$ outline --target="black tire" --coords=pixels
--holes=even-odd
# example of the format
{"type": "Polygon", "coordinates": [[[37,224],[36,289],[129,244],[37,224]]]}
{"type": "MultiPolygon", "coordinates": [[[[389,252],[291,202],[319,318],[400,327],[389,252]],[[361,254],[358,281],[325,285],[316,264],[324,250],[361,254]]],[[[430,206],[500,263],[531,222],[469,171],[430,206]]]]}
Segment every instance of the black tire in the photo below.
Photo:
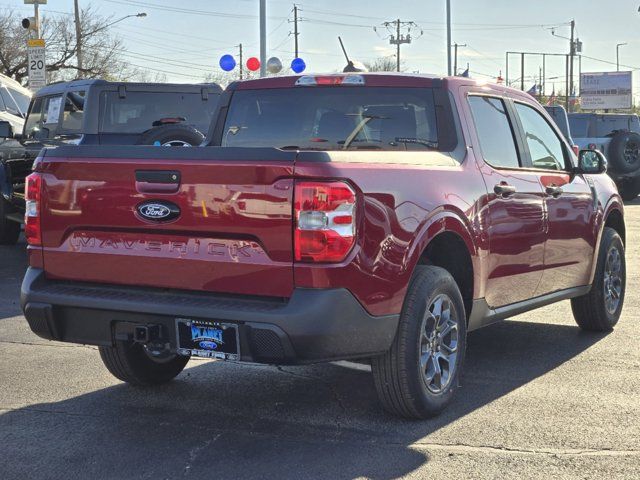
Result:
{"type": "Polygon", "coordinates": [[[157,142],[164,146],[172,146],[168,144],[174,142],[183,143],[187,145],[176,145],[179,146],[198,146],[204,141],[204,135],[196,129],[187,125],[177,124],[171,124],[153,128],[142,135],[138,142],[139,145],[153,145],[157,142]]]}
{"type": "Polygon", "coordinates": [[[177,376],[185,367],[190,357],[185,356],[171,355],[161,359],[152,359],[141,344],[129,342],[116,341],[114,346],[107,347],[101,346],[99,350],[101,358],[108,370],[117,378],[123,381],[134,385],[145,386],[158,385],[168,382],[177,376]]]}
{"type": "Polygon", "coordinates": [[[640,134],[634,132],[620,131],[615,134],[612,139],[608,149],[608,154],[607,158],[612,171],[620,173],[629,173],[637,171],[640,167],[640,134]]]}
{"type": "MultiPolygon", "coordinates": [[[[405,299],[396,336],[389,351],[383,355],[372,359],[371,364],[374,381],[378,396],[385,410],[393,414],[407,418],[424,419],[437,415],[450,403],[459,384],[459,377],[463,366],[466,343],[466,318],[462,296],[452,276],[444,269],[433,266],[419,266],[414,274],[405,299]],[[427,341],[425,346],[423,332],[428,331],[429,319],[433,322],[436,318],[426,314],[428,308],[435,310],[432,305],[444,297],[449,298],[450,316],[457,326],[457,353],[453,362],[453,373],[449,372],[446,385],[441,385],[441,391],[437,392],[432,391],[432,382],[435,387],[435,374],[431,383],[426,374],[435,363],[425,362],[426,368],[421,366],[421,356],[431,359],[432,343],[427,341]]],[[[443,347],[436,355],[446,352],[443,347]]],[[[435,360],[440,366],[441,373],[443,369],[439,360],[435,360]]],[[[452,345],[453,333],[448,344],[452,345]]]]}
{"type": "Polygon", "coordinates": [[[622,198],[625,202],[629,202],[635,200],[640,193],[640,182],[637,177],[632,179],[624,179],[620,185],[619,192],[622,198]]]}
{"type": "MultiPolygon", "coordinates": [[[[619,320],[624,302],[626,282],[626,267],[624,253],[624,246],[620,237],[616,231],[608,227],[604,229],[598,254],[596,270],[593,284],[589,293],[571,300],[571,305],[574,318],[577,323],[583,330],[603,332],[611,331],[619,320]],[[607,303],[606,286],[606,274],[609,267],[608,263],[613,250],[617,250],[620,258],[619,283],[620,291],[618,295],[618,304],[607,303]]],[[[609,281],[609,285],[615,289],[616,282],[609,281]]]]}
{"type": "Polygon", "coordinates": [[[16,244],[19,238],[21,230],[20,224],[6,218],[6,215],[9,210],[9,206],[4,198],[0,197],[0,244],[5,245],[12,245],[16,244]]]}

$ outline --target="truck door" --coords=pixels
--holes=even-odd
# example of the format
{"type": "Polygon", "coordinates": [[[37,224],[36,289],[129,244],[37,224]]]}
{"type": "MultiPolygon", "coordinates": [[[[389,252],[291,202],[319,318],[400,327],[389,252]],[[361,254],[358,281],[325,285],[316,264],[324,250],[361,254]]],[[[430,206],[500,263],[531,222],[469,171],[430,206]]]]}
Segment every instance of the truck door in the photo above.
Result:
{"type": "Polygon", "coordinates": [[[521,143],[509,115],[510,109],[509,103],[501,98],[471,93],[467,96],[471,120],[476,129],[470,129],[475,138],[473,145],[475,156],[487,187],[489,220],[488,235],[490,247],[484,297],[491,308],[512,304],[532,297],[541,279],[544,261],[545,226],[544,203],[544,193],[539,181],[537,173],[524,170],[521,152],[521,143]]]}
{"type": "Polygon", "coordinates": [[[531,105],[515,101],[514,105],[524,141],[526,162],[535,170],[545,194],[545,204],[547,215],[547,237],[545,245],[545,267],[542,280],[535,293],[536,296],[573,287],[587,285],[589,281],[596,240],[596,231],[594,226],[596,210],[591,188],[584,177],[571,174],[572,160],[567,146],[560,135],[538,110],[531,105]]]}

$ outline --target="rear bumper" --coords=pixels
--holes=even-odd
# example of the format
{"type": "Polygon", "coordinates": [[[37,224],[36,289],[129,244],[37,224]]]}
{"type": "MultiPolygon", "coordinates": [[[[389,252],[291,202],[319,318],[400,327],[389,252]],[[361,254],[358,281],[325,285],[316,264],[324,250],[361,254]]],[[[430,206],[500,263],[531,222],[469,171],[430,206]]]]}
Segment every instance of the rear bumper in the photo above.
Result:
{"type": "Polygon", "coordinates": [[[66,342],[110,346],[117,339],[131,339],[134,325],[147,324],[162,325],[172,349],[176,348],[175,327],[176,317],[235,323],[239,325],[241,357],[243,361],[289,364],[304,363],[373,356],[387,351],[395,336],[399,315],[370,316],[349,291],[342,289],[296,289],[289,300],[277,300],[148,289],[54,281],[46,280],[42,269],[28,268],[22,285],[21,302],[25,316],[32,330],[43,338],[66,342]]]}

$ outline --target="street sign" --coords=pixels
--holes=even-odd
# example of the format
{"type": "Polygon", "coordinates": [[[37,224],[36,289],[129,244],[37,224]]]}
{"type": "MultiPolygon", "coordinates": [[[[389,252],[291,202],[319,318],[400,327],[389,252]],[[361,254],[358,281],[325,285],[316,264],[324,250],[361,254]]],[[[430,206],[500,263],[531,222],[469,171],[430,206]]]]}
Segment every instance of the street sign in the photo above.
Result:
{"type": "Polygon", "coordinates": [[[632,98],[632,72],[599,72],[597,73],[582,73],[580,79],[580,99],[582,109],[591,110],[614,109],[629,109],[633,107],[632,98]]]}
{"type": "Polygon", "coordinates": [[[33,91],[38,90],[46,85],[46,74],[45,51],[45,41],[42,39],[32,39],[27,40],[28,62],[28,82],[29,88],[33,91]]]}

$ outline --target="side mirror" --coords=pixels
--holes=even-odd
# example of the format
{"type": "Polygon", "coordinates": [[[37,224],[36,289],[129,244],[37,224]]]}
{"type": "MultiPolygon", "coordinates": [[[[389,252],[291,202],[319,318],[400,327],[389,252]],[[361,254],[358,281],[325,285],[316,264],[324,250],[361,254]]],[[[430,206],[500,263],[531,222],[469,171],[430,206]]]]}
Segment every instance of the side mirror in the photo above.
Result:
{"type": "Polygon", "coordinates": [[[604,155],[599,150],[579,150],[577,174],[599,174],[606,173],[608,164],[604,155]]]}
{"type": "Polygon", "coordinates": [[[0,138],[13,138],[14,134],[12,126],[9,122],[5,121],[0,121],[0,138]]]}

